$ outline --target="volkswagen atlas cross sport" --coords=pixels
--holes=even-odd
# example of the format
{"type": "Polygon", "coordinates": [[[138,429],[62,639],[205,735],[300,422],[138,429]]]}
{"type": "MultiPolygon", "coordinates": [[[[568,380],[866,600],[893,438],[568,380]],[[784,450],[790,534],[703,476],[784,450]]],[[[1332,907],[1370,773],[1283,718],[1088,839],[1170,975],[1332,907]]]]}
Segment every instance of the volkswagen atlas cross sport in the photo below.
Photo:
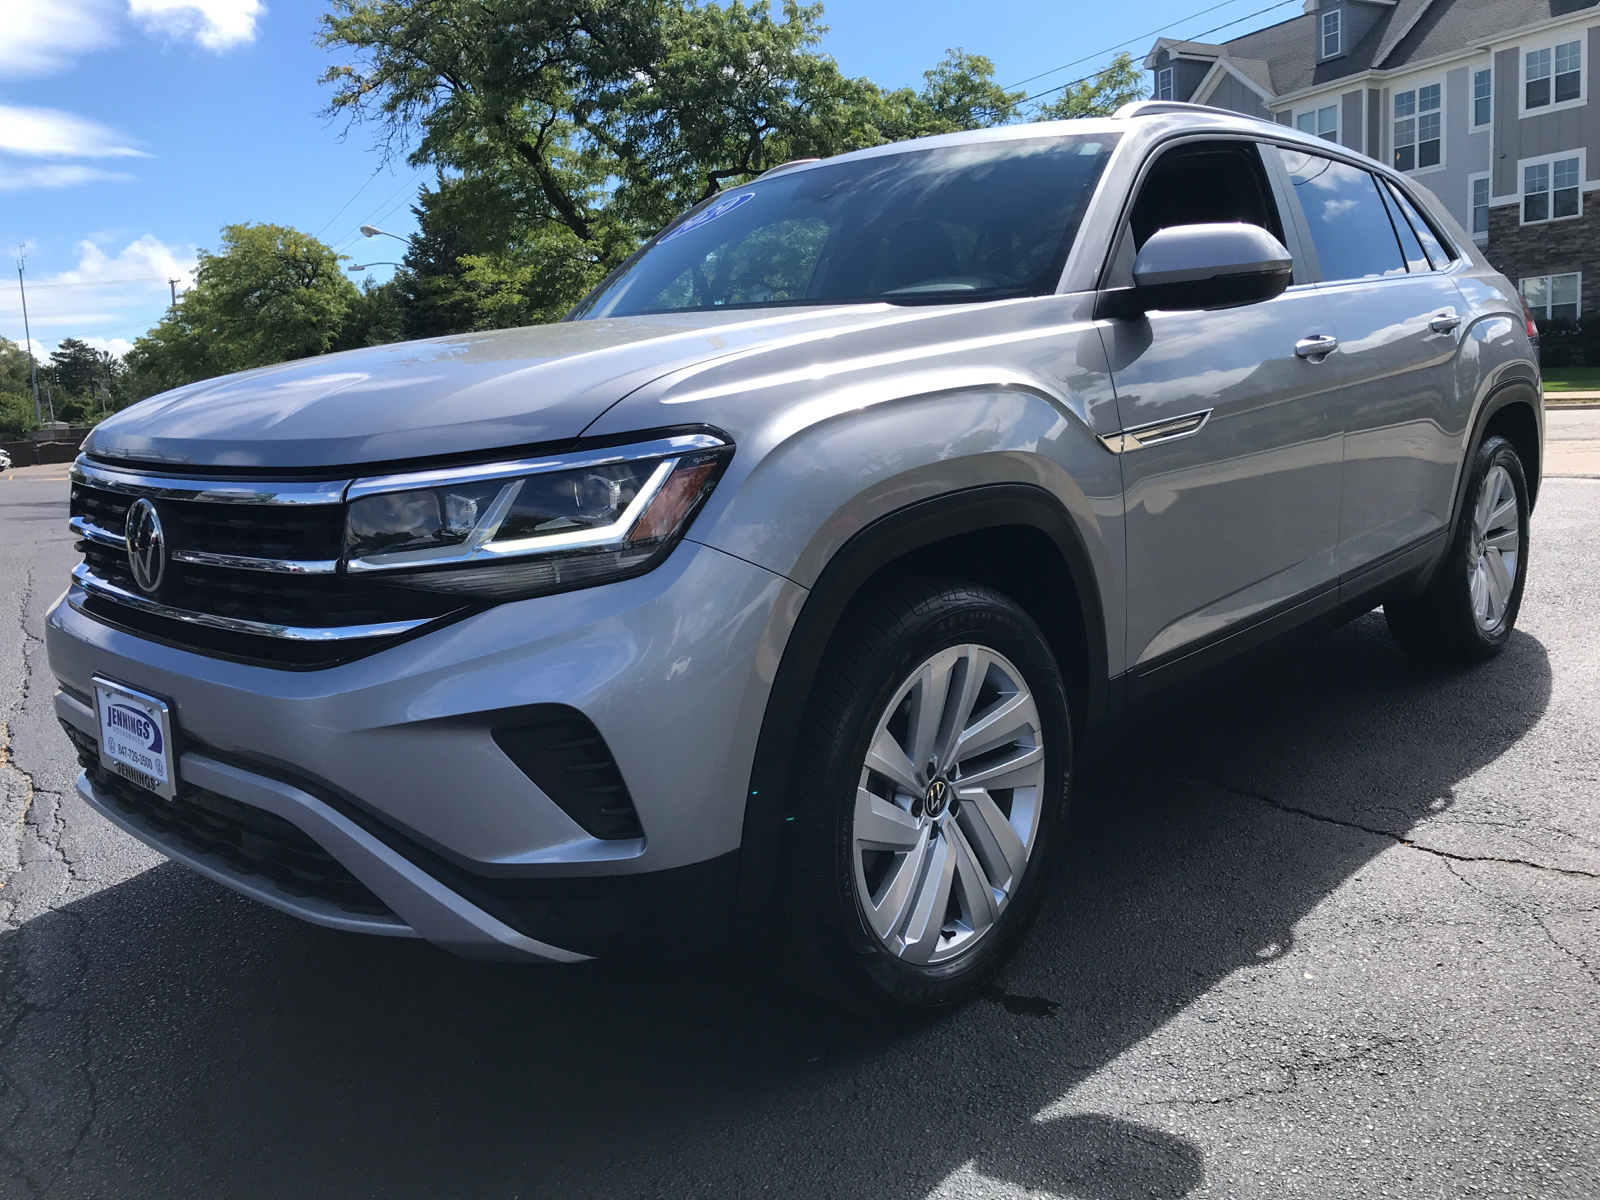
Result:
{"type": "Polygon", "coordinates": [[[84,558],[47,621],[58,713],[82,758],[82,798],[133,837],[270,906],[335,929],[423,939],[465,955],[553,962],[752,946],[804,987],[861,1010],[938,1009],[973,993],[1019,945],[1062,848],[1074,760],[1120,717],[1217,664],[1383,605],[1396,639],[1413,653],[1468,662],[1497,652],[1517,619],[1544,433],[1533,327],[1518,296],[1428,192],[1371,160],[1284,127],[1181,104],[1139,103],[1107,118],[937,136],[779,168],[697,206],[644,246],[558,323],[329,354],[196,384],[144,401],[98,424],[72,471],[71,518],[84,558]]]}

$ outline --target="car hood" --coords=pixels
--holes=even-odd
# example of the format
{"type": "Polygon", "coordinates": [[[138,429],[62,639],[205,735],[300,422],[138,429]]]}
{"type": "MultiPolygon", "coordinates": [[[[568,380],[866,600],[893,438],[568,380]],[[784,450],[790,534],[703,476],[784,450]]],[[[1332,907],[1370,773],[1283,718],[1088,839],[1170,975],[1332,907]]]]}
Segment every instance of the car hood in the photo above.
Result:
{"type": "Polygon", "coordinates": [[[147,399],[101,422],[84,445],[93,457],[173,467],[224,467],[323,470],[572,440],[626,394],[664,374],[813,328],[821,335],[882,316],[881,305],[851,307],[694,313],[576,322],[450,336],[309,358],[197,383],[147,399]]]}

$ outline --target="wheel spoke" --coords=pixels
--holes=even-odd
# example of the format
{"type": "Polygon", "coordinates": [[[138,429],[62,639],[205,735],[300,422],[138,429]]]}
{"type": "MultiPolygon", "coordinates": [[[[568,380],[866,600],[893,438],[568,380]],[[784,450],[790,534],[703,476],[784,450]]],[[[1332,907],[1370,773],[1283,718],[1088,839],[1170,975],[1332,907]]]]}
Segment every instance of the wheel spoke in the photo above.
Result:
{"type": "Polygon", "coordinates": [[[1030,695],[1026,692],[1019,692],[995,706],[963,731],[957,741],[953,760],[959,762],[1004,745],[1016,739],[1018,734],[1025,731],[1030,733],[1037,728],[1037,714],[1030,695]]]}
{"type": "Polygon", "coordinates": [[[1514,527],[1499,533],[1494,534],[1487,538],[1486,543],[1487,548],[1503,553],[1518,550],[1520,543],[1520,535],[1514,527]]]}
{"type": "Polygon", "coordinates": [[[958,789],[981,787],[990,790],[998,788],[1021,786],[1035,782],[1038,769],[1042,768],[1043,750],[1037,746],[1022,749],[1014,755],[969,774],[963,774],[958,781],[958,789]],[[1022,776],[1025,771],[1027,778],[1013,778],[1022,776]]]}
{"type": "Polygon", "coordinates": [[[949,729],[940,740],[937,757],[940,770],[947,772],[953,768],[960,754],[960,740],[968,726],[988,672],[990,658],[978,646],[968,646],[959,662],[960,687],[950,707],[949,729]]]}
{"type": "Polygon", "coordinates": [[[1474,566],[1469,579],[1469,590],[1474,613],[1481,624],[1492,624],[1489,613],[1489,599],[1485,564],[1481,561],[1474,566]]]}
{"type": "Polygon", "coordinates": [[[1023,842],[986,790],[976,789],[961,789],[957,821],[968,843],[990,879],[1000,891],[1008,892],[1026,864],[1028,854],[1023,842]]]}
{"type": "Polygon", "coordinates": [[[1506,607],[1509,597],[1509,589],[1501,582],[1505,571],[1496,561],[1501,557],[1496,553],[1485,554],[1483,566],[1489,601],[1489,609],[1488,616],[1491,624],[1497,624],[1506,607]]]}
{"type": "Polygon", "coordinates": [[[926,855],[927,865],[921,873],[917,889],[910,905],[910,912],[901,935],[904,945],[901,955],[910,961],[924,964],[930,961],[937,949],[954,879],[955,861],[946,838],[931,839],[926,855]]]}
{"type": "Polygon", "coordinates": [[[1484,527],[1486,531],[1500,530],[1508,527],[1515,531],[1517,520],[1517,503],[1514,495],[1501,503],[1490,512],[1484,527]]]}
{"type": "Polygon", "coordinates": [[[907,740],[912,764],[920,771],[925,771],[934,759],[950,689],[951,677],[958,659],[956,654],[940,654],[924,665],[920,672],[913,693],[913,709],[907,740]]]}
{"type": "Polygon", "coordinates": [[[956,823],[947,821],[943,830],[949,842],[954,860],[955,879],[968,921],[974,933],[982,932],[998,919],[999,911],[991,879],[956,823]]]}
{"type": "Polygon", "coordinates": [[[886,728],[880,728],[867,754],[865,764],[867,768],[884,776],[896,784],[909,795],[920,796],[925,786],[918,778],[917,772],[903,750],[886,728]]]}
{"type": "Polygon", "coordinates": [[[862,786],[857,792],[853,829],[853,837],[859,849],[892,851],[905,853],[914,848],[921,836],[922,826],[920,821],[891,801],[878,796],[862,786]]]}
{"type": "Polygon", "coordinates": [[[909,853],[893,864],[890,874],[880,886],[876,897],[861,896],[869,921],[880,938],[887,942],[894,936],[903,924],[916,897],[925,872],[930,844],[929,828],[924,826],[909,853]]]}
{"type": "Polygon", "coordinates": [[[1497,549],[1489,549],[1485,557],[1489,575],[1496,585],[1496,589],[1502,600],[1502,607],[1507,606],[1514,587],[1514,567],[1508,565],[1506,556],[1497,549]]]}

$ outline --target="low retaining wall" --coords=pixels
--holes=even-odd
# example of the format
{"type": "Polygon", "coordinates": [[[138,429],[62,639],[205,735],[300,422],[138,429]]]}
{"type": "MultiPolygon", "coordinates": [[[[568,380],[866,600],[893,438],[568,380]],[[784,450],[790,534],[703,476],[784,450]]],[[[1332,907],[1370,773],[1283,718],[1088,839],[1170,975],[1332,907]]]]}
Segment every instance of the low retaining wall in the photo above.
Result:
{"type": "Polygon", "coordinates": [[[82,441],[81,435],[72,440],[36,442],[32,441],[12,442],[0,442],[0,447],[10,455],[14,467],[21,467],[48,464],[71,463],[77,455],[82,441]]]}

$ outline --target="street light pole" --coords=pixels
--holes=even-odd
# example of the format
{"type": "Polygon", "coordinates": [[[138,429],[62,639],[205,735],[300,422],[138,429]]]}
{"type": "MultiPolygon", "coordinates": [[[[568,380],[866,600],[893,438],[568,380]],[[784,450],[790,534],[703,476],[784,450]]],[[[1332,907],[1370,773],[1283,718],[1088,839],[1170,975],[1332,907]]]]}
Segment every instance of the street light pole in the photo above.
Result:
{"type": "Polygon", "coordinates": [[[36,361],[32,350],[31,335],[27,313],[24,277],[25,254],[19,246],[19,257],[17,261],[18,274],[25,328],[25,340],[27,345],[30,367],[30,380],[35,406],[35,415],[36,423],[42,423],[42,419],[36,361]]]}
{"type": "Polygon", "coordinates": [[[360,232],[365,236],[369,238],[377,236],[388,236],[401,241],[409,245],[409,239],[380,229],[370,224],[360,225],[360,232]]]}

